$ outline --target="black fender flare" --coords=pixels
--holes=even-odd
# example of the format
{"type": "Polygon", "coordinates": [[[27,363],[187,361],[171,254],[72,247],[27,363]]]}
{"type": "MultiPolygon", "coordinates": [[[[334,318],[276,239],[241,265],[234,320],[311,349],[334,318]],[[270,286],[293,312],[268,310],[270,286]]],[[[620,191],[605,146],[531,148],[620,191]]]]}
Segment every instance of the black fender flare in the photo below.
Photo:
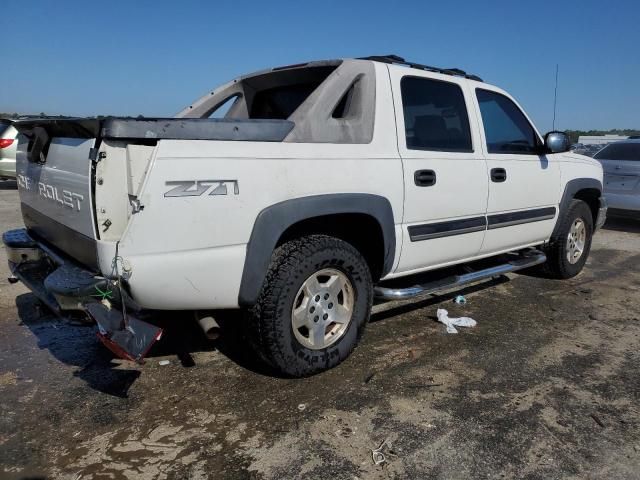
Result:
{"type": "Polygon", "coordinates": [[[560,218],[566,214],[572,200],[579,191],[589,189],[594,189],[599,191],[602,197],[603,188],[602,183],[598,180],[594,178],[576,178],[567,182],[560,202],[558,219],[552,235],[552,239],[557,235],[560,224],[560,218]]]}
{"type": "Polygon", "coordinates": [[[392,207],[388,199],[379,195],[358,193],[346,193],[342,194],[327,194],[290,199],[265,208],[257,215],[248,244],[239,292],[238,302],[240,306],[251,306],[256,303],[269,266],[272,254],[281,236],[289,227],[303,220],[330,215],[351,213],[368,215],[374,218],[379,224],[383,235],[384,247],[383,276],[390,272],[393,266],[396,246],[395,225],[392,207]]]}

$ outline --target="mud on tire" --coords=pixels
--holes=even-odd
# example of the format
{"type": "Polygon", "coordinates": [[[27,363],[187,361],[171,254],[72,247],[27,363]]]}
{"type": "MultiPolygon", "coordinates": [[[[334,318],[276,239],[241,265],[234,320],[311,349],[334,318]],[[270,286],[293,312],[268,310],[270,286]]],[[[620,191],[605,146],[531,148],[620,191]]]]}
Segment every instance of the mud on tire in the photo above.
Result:
{"type": "MultiPolygon", "coordinates": [[[[363,334],[371,310],[373,291],[371,276],[367,263],[359,252],[349,243],[333,237],[322,235],[311,235],[287,242],[276,249],[256,305],[248,313],[248,334],[260,358],[273,368],[286,375],[297,377],[307,376],[336,366],[349,356],[363,334]],[[325,348],[310,347],[304,344],[305,337],[295,333],[292,321],[292,312],[295,302],[301,303],[301,290],[309,278],[320,272],[333,272],[348,280],[351,312],[350,320],[337,339],[325,348]]],[[[327,336],[332,335],[329,324],[327,336]]],[[[330,308],[326,302],[324,308],[330,308]]],[[[297,332],[304,331],[304,326],[297,332]]],[[[310,303],[308,309],[315,305],[310,303]]],[[[315,297],[307,301],[315,301],[315,297]]],[[[317,320],[313,316],[310,321],[317,320]]]]}

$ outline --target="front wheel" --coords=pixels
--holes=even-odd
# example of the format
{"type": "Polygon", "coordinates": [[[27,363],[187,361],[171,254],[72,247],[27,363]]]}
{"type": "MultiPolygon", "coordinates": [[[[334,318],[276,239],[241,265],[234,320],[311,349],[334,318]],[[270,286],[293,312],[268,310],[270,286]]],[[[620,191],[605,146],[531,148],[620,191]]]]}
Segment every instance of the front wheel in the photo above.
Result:
{"type": "Polygon", "coordinates": [[[564,218],[559,219],[560,225],[551,240],[550,245],[546,250],[548,259],[544,267],[545,273],[555,278],[566,279],[576,276],[584,267],[590,251],[593,232],[593,220],[592,213],[588,205],[581,200],[573,199],[564,218]]]}
{"type": "Polygon", "coordinates": [[[311,235],[282,244],[274,253],[258,302],[250,312],[250,334],[261,358],[272,367],[287,375],[298,377],[310,375],[336,366],[348,356],[355,347],[363,332],[371,310],[373,291],[371,276],[367,263],[358,250],[348,243],[339,239],[322,235],[311,235]]]}

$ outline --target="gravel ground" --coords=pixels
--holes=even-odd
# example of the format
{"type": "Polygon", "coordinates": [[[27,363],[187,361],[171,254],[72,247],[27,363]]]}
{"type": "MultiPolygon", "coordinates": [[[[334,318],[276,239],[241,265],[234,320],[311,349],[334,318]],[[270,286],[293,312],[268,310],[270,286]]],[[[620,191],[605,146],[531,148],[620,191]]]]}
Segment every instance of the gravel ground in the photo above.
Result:
{"type": "MultiPolygon", "coordinates": [[[[171,329],[143,366],[116,359],[96,340],[94,327],[79,326],[51,316],[22,285],[8,285],[4,251],[0,257],[0,478],[20,478],[253,479],[290,478],[374,479],[379,478],[640,478],[640,220],[613,220],[597,235],[586,271],[570,281],[552,281],[520,274],[465,289],[467,305],[455,305],[450,294],[407,303],[377,305],[362,344],[347,361],[332,371],[302,380],[276,378],[258,368],[244,349],[232,316],[225,321],[229,331],[215,345],[204,342],[187,315],[170,314],[171,329]],[[437,307],[477,319],[478,326],[450,336],[434,319],[437,307]],[[372,451],[384,442],[385,463],[374,465],[372,451]]],[[[21,225],[15,182],[0,182],[0,231],[21,225]]]]}

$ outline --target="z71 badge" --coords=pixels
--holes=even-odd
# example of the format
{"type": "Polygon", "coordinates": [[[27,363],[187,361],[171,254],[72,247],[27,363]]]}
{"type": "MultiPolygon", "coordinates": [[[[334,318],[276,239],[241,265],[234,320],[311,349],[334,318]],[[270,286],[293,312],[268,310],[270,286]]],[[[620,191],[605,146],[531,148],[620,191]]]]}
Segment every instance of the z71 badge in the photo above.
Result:
{"type": "Polygon", "coordinates": [[[209,191],[208,195],[229,195],[229,186],[233,186],[233,195],[239,195],[239,188],[237,180],[191,180],[187,181],[167,181],[165,185],[174,187],[164,193],[164,197],[200,196],[209,191]]]}

